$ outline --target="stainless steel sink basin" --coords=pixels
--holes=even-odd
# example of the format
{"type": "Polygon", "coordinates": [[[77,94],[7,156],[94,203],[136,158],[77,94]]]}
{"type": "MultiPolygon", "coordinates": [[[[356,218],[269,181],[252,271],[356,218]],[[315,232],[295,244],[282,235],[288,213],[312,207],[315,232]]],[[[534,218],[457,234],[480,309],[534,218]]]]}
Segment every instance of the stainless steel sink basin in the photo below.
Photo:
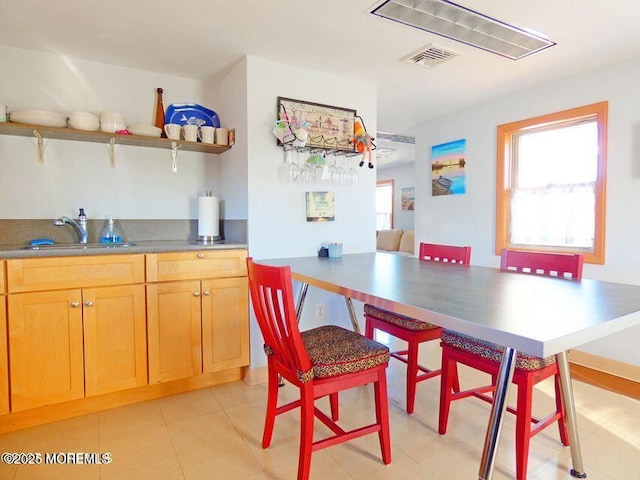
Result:
{"type": "Polygon", "coordinates": [[[78,243],[74,244],[64,244],[42,245],[29,245],[22,248],[25,250],[72,250],[95,249],[115,249],[124,248],[137,245],[135,243],[127,242],[121,243],[111,243],[113,244],[105,243],[90,243],[82,244],[78,243]]]}

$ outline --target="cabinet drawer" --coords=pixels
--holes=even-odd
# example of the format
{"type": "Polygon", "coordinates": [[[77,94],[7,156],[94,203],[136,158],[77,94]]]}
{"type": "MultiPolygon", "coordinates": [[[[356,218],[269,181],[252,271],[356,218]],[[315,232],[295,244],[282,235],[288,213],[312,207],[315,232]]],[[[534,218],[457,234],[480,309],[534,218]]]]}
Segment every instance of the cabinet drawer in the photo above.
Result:
{"type": "Polygon", "coordinates": [[[18,259],[7,260],[7,285],[9,293],[32,291],[54,290],[59,289],[140,283],[144,283],[144,255],[111,255],[103,256],[69,257],[18,259]]]}
{"type": "Polygon", "coordinates": [[[247,254],[246,250],[217,250],[152,254],[147,254],[146,261],[147,282],[179,280],[246,276],[246,260],[247,254]]]}

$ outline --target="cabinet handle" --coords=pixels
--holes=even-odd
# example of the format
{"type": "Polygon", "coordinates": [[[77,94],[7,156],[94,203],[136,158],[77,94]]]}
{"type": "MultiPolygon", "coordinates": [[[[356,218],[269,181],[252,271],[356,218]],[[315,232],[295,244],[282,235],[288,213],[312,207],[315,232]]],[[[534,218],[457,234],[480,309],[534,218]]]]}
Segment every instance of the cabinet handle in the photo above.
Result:
{"type": "Polygon", "coordinates": [[[201,259],[205,258],[205,254],[201,253],[198,253],[197,256],[197,258],[201,259]]]}
{"type": "Polygon", "coordinates": [[[210,291],[208,290],[206,290],[203,292],[204,296],[208,296],[210,295],[210,291]]]}
{"type": "Polygon", "coordinates": [[[93,301],[86,301],[85,304],[88,307],[92,307],[94,303],[93,301]]]}
{"type": "Polygon", "coordinates": [[[78,308],[80,305],[80,303],[78,302],[73,302],[69,305],[73,308],[78,308]]]}
{"type": "Polygon", "coordinates": [[[199,297],[200,296],[200,292],[193,292],[193,296],[195,297],[199,297]]]}

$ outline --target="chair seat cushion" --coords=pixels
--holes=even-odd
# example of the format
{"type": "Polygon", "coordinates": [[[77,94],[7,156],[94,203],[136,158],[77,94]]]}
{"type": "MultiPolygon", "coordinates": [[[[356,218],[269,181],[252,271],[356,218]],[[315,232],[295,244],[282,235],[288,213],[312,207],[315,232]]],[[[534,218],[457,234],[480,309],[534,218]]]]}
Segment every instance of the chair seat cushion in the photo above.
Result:
{"type": "Polygon", "coordinates": [[[439,327],[429,323],[382,309],[365,303],[364,310],[365,314],[375,318],[408,330],[418,331],[435,329],[439,327]]]}
{"type": "Polygon", "coordinates": [[[388,347],[365,337],[355,332],[340,327],[328,325],[316,328],[301,333],[302,339],[313,366],[313,378],[322,378],[333,377],[344,374],[358,372],[384,364],[388,362],[390,355],[388,347]]]}
{"type": "MultiPolygon", "coordinates": [[[[443,329],[441,333],[441,340],[443,344],[448,345],[457,349],[471,353],[496,362],[501,362],[502,359],[503,347],[493,343],[484,341],[473,337],[443,329]]],[[[544,358],[531,355],[524,353],[517,352],[515,367],[517,369],[531,371],[541,369],[556,362],[553,356],[544,358]]]]}

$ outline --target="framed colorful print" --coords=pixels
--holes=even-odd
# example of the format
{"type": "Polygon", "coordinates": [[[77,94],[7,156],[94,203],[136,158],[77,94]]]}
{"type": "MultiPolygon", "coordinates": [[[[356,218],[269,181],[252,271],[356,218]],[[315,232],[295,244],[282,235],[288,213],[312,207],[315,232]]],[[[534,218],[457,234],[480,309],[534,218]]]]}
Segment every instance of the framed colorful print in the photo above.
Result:
{"type": "Polygon", "coordinates": [[[307,222],[318,222],[335,221],[335,196],[334,192],[317,192],[306,192],[306,212],[307,222]]]}
{"type": "MultiPolygon", "coordinates": [[[[292,133],[284,137],[284,142],[288,144],[300,139],[300,134],[295,133],[303,129],[306,134],[306,146],[328,149],[334,149],[344,151],[354,151],[354,146],[350,141],[354,133],[354,126],[356,114],[356,110],[281,97],[277,97],[277,105],[278,123],[286,122],[289,127],[287,131],[292,133]]],[[[282,141],[278,140],[278,145],[282,145],[282,141]]]]}
{"type": "Polygon", "coordinates": [[[413,187],[401,188],[401,196],[402,210],[415,210],[415,188],[413,187]]]}
{"type": "Polygon", "coordinates": [[[459,140],[438,145],[432,147],[431,152],[432,192],[432,196],[466,194],[466,139],[459,140]]]}

